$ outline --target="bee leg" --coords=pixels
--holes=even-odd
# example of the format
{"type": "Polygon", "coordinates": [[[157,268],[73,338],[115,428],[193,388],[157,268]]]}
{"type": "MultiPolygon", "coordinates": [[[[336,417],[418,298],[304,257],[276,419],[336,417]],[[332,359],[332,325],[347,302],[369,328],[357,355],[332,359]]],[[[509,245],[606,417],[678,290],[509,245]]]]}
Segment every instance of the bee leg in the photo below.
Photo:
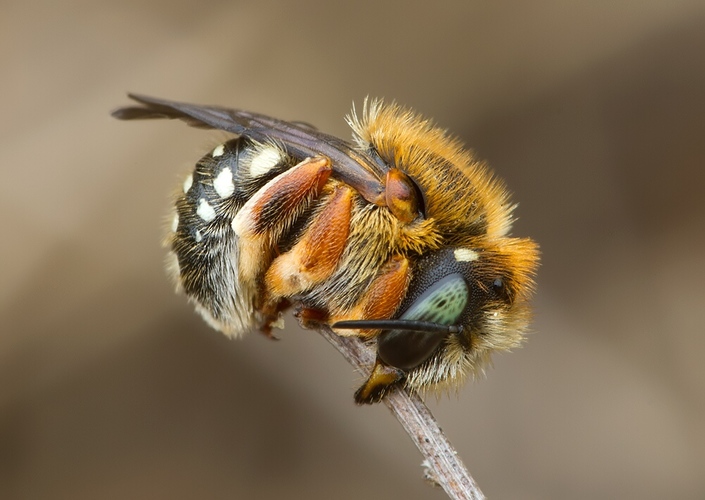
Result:
{"type": "Polygon", "coordinates": [[[291,305],[290,301],[286,299],[282,299],[272,307],[270,311],[267,311],[264,315],[267,319],[259,330],[266,338],[273,340],[280,340],[273,332],[273,328],[284,329],[284,323],[282,313],[290,307],[291,305]]]}
{"type": "Polygon", "coordinates": [[[343,185],[336,187],[326,205],[314,218],[299,241],[287,252],[275,258],[265,275],[264,282],[268,301],[277,301],[282,297],[289,297],[308,290],[329,278],[336,269],[348,240],[353,196],[353,191],[343,185]]]}
{"type": "Polygon", "coordinates": [[[375,363],[372,372],[366,381],[356,392],[354,397],[357,404],[370,404],[378,402],[391,390],[404,380],[406,374],[402,370],[385,364],[378,358],[375,363]]]}
{"type": "Polygon", "coordinates": [[[327,312],[321,309],[305,307],[301,307],[294,311],[294,315],[298,320],[302,328],[307,329],[316,329],[328,323],[329,320],[329,316],[327,312]]]}
{"type": "MultiPolygon", "coordinates": [[[[394,314],[405,295],[409,281],[409,262],[404,256],[394,255],[387,261],[378,275],[373,281],[367,291],[352,309],[342,314],[334,315],[329,324],[345,320],[374,319],[388,319],[394,314]]],[[[374,336],[377,330],[334,330],[336,334],[343,336],[354,335],[367,338],[374,336]]]]}
{"type": "Polygon", "coordinates": [[[307,159],[271,180],[247,201],[232,221],[232,227],[239,240],[239,265],[240,279],[254,285],[261,274],[271,261],[275,242],[320,192],[328,179],[332,170],[328,159],[321,157],[307,159]]]}

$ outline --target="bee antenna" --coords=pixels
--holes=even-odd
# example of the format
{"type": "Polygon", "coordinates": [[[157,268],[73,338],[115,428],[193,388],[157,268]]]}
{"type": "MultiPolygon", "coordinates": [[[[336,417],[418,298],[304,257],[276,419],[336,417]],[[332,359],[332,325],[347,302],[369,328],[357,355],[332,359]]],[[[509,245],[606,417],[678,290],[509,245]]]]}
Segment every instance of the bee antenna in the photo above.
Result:
{"type": "Polygon", "coordinates": [[[334,323],[331,327],[335,329],[371,329],[394,330],[405,330],[410,331],[446,334],[462,332],[462,325],[443,325],[438,323],[416,320],[394,319],[373,319],[371,320],[347,320],[334,323]]]}

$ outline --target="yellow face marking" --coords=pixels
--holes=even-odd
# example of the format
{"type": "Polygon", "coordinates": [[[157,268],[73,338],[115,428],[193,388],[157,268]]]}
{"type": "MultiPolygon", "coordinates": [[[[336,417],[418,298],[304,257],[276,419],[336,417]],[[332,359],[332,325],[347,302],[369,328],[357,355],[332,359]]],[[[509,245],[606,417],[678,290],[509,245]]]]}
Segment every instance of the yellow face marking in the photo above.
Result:
{"type": "Polygon", "coordinates": [[[479,258],[479,254],[475,251],[471,249],[462,248],[454,249],[454,256],[456,261],[461,262],[471,262],[476,260],[479,258]]]}

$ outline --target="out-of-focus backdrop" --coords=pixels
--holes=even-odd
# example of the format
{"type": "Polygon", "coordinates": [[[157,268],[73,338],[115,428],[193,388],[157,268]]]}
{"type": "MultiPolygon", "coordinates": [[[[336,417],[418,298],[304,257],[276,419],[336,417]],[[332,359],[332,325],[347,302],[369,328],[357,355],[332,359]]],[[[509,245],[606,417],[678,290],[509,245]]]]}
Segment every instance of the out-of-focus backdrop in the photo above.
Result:
{"type": "Polygon", "coordinates": [[[328,2],[47,1],[3,3],[0,19],[0,210],[0,499],[443,498],[443,493],[423,484],[419,454],[384,406],[354,407],[352,393],[361,379],[316,333],[298,330],[293,319],[277,343],[256,335],[232,342],[204,325],[164,276],[161,242],[171,192],[200,156],[224,137],[171,122],[123,123],[109,118],[110,109],[127,103],[126,90],[186,101],[226,105],[309,122],[328,132],[349,137],[343,114],[367,95],[384,97],[414,108],[456,133],[504,178],[520,204],[514,234],[533,237],[543,246],[533,333],[523,349],[497,358],[485,381],[468,384],[458,395],[429,403],[485,494],[495,499],[705,498],[705,58],[705,2],[683,0],[484,2],[360,2],[332,7],[328,2]]]}

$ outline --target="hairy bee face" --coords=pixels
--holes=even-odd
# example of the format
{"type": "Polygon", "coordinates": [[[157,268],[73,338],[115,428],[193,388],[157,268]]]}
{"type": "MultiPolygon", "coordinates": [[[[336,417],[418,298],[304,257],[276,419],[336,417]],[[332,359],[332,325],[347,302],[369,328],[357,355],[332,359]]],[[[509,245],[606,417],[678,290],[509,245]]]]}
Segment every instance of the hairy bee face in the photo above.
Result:
{"type": "Polygon", "coordinates": [[[528,301],[538,260],[538,247],[532,240],[509,237],[513,207],[504,186],[454,140],[412,112],[376,101],[365,105],[362,116],[347,117],[355,138],[352,144],[320,132],[305,124],[277,120],[263,115],[217,107],[193,105],[131,95],[140,105],[118,109],[112,114],[119,119],[178,118],[194,126],[229,131],[236,136],[202,157],[179,191],[169,240],[171,268],[177,282],[209,324],[233,337],[254,329],[270,335],[285,309],[293,305],[303,327],[329,326],[340,335],[355,335],[377,344],[377,360],[371,375],[354,396],[359,404],[379,401],[389,389],[401,384],[416,391],[459,384],[466,376],[481,372],[493,352],[507,350],[520,344],[529,321],[528,301]]]}

